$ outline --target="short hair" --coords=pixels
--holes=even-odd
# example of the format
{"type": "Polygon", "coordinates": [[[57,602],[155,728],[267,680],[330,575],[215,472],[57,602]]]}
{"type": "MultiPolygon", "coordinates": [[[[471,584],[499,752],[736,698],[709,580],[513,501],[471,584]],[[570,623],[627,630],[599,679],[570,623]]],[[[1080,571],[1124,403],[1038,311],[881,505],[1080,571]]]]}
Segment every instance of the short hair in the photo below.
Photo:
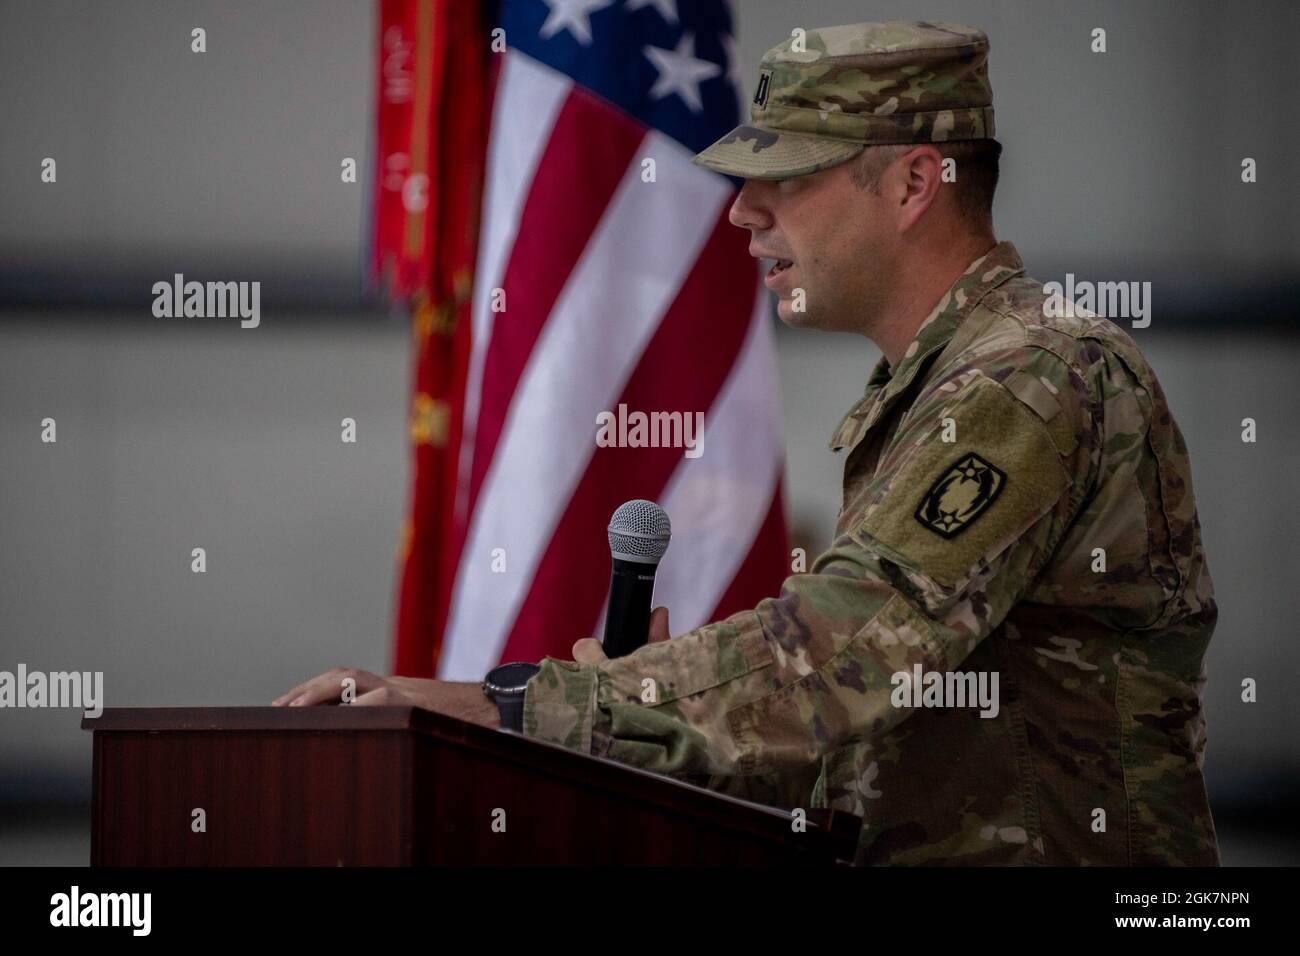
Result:
{"type": "MultiPolygon", "coordinates": [[[[945,159],[952,158],[957,166],[956,194],[957,208],[968,224],[975,229],[990,228],[992,223],[992,204],[999,176],[999,161],[1003,146],[995,139],[931,142],[945,159]]],[[[866,147],[855,160],[851,171],[856,186],[878,194],[880,177],[887,166],[900,156],[922,144],[891,144],[866,147]]]]}

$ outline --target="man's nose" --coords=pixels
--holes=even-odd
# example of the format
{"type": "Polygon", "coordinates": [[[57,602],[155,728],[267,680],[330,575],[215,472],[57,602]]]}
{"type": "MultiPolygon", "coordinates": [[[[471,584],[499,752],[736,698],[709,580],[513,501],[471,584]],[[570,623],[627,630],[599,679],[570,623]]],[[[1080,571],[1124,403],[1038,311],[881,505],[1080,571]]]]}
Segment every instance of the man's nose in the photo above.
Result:
{"type": "Polygon", "coordinates": [[[770,228],[772,224],[772,217],[762,199],[763,187],[760,180],[747,179],[731,206],[729,213],[729,220],[734,226],[760,231],[770,228]]]}

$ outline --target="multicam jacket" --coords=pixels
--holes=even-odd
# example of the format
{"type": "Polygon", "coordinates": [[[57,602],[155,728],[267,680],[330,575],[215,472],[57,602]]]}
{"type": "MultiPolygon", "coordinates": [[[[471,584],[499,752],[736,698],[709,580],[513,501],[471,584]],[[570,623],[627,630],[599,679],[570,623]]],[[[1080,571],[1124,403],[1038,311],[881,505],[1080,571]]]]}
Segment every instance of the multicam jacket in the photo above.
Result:
{"type": "Polygon", "coordinates": [[[1204,788],[1203,658],[1217,615],[1193,497],[1188,452],[1158,381],[1131,338],[1110,321],[1093,317],[1046,318],[1044,287],[1027,277],[1014,246],[1003,241],[969,267],[926,319],[896,370],[881,359],[860,402],[844,417],[830,445],[846,450],[843,505],[831,547],[757,607],[597,666],[547,658],[526,692],[524,733],[768,804],[845,809],[863,818],[855,860],[861,864],[1214,865],[1218,847],[1204,788]],[[995,706],[973,707],[977,680],[997,690],[995,706]]]}

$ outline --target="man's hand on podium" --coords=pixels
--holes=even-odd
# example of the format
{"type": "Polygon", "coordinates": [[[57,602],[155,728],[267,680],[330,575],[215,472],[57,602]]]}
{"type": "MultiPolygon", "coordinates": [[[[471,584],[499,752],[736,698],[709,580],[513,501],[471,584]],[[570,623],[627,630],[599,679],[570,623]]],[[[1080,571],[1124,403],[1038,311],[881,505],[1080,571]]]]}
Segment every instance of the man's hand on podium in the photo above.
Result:
{"type": "MultiPolygon", "coordinates": [[[[574,643],[572,650],[574,661],[579,663],[598,664],[608,660],[603,650],[602,643],[594,638],[584,638],[574,643]]],[[[649,624],[649,643],[668,641],[671,636],[669,630],[669,612],[666,606],[653,609],[649,624]]]]}
{"type": "MultiPolygon", "coordinates": [[[[491,728],[500,727],[500,716],[496,704],[485,696],[480,684],[394,676],[383,677],[355,668],[336,668],[300,684],[272,702],[273,706],[303,706],[349,704],[355,706],[416,706],[491,728]]],[[[600,641],[588,637],[573,644],[574,661],[581,663],[600,663],[607,660],[600,641]]],[[[669,641],[669,613],[667,607],[657,607],[652,612],[649,627],[649,642],[669,641]]]]}
{"type": "Polygon", "coordinates": [[[500,716],[496,705],[484,695],[481,684],[402,677],[383,677],[355,668],[336,668],[298,685],[272,702],[273,706],[300,706],[342,704],[366,706],[416,706],[491,728],[500,727],[500,716]]]}

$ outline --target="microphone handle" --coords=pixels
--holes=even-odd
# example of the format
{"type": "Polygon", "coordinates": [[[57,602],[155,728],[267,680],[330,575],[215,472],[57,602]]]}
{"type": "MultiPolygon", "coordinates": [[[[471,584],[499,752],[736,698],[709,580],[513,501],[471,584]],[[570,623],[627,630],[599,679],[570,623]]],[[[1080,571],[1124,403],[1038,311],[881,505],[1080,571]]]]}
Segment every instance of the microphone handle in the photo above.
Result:
{"type": "Polygon", "coordinates": [[[609,599],[602,648],[609,659],[626,656],[647,643],[652,596],[657,565],[629,561],[614,558],[609,599]]]}

